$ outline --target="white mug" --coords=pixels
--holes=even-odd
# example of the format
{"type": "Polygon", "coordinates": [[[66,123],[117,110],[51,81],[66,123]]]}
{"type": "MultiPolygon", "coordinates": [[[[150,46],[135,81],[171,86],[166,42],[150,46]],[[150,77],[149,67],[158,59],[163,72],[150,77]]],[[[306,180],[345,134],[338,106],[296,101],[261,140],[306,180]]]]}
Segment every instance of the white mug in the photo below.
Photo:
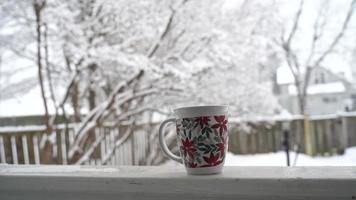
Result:
{"type": "Polygon", "coordinates": [[[227,116],[229,107],[217,105],[218,106],[205,106],[183,107],[175,109],[174,112],[177,117],[165,120],[161,123],[159,131],[159,139],[160,145],[163,151],[167,156],[176,161],[184,164],[188,174],[213,174],[222,172],[226,154],[228,141],[228,123],[227,116]],[[172,122],[177,124],[176,125],[178,144],[180,151],[180,156],[174,155],[168,148],[164,140],[164,129],[167,124],[172,122]]]}

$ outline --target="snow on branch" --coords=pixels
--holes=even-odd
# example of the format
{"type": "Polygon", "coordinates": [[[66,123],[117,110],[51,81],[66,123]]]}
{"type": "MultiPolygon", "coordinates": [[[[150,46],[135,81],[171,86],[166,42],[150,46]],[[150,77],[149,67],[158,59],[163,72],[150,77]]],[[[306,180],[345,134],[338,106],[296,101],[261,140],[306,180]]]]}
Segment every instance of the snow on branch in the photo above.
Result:
{"type": "Polygon", "coordinates": [[[97,147],[101,142],[104,139],[104,135],[100,135],[96,140],[94,143],[92,143],[88,150],[86,150],[85,154],[80,157],[80,159],[74,164],[78,164],[78,165],[82,164],[87,161],[88,161],[90,157],[94,152],[97,147]]]}
{"type": "MultiPolygon", "coordinates": [[[[124,92],[125,88],[126,88],[139,79],[143,76],[144,72],[145,71],[141,70],[129,79],[118,84],[117,86],[109,96],[107,100],[97,106],[91,111],[80,125],[75,134],[75,141],[72,147],[69,151],[69,157],[72,158],[76,151],[81,151],[81,147],[80,149],[79,145],[86,141],[83,140],[88,131],[89,131],[95,127],[95,125],[100,124],[100,121],[104,114],[113,106],[116,101],[116,97],[124,92]]],[[[135,98],[139,96],[147,95],[153,91],[144,91],[146,92],[139,93],[135,96],[131,96],[127,98],[124,98],[120,101],[116,103],[121,106],[122,104],[135,98]]]]}
{"type": "MultiPolygon", "coordinates": [[[[147,56],[150,58],[155,54],[159,47],[161,43],[167,35],[172,28],[173,21],[176,15],[177,9],[175,9],[171,8],[171,12],[166,24],[163,30],[158,39],[150,49],[147,56]]],[[[187,1],[188,0],[183,0],[180,6],[179,7],[184,5],[187,1]]]]}
{"type": "Polygon", "coordinates": [[[129,137],[133,132],[132,127],[132,123],[131,126],[127,128],[126,132],[125,133],[120,139],[116,141],[114,146],[105,154],[104,158],[102,158],[102,164],[105,165],[114,154],[118,147],[119,147],[125,142],[126,142],[129,137]]]}
{"type": "Polygon", "coordinates": [[[133,116],[135,116],[139,114],[141,114],[147,111],[150,111],[159,113],[168,115],[168,113],[163,112],[157,109],[153,108],[150,106],[146,106],[138,109],[128,111],[119,116],[119,117],[117,121],[114,125],[116,126],[119,125],[120,122],[133,116]]]}

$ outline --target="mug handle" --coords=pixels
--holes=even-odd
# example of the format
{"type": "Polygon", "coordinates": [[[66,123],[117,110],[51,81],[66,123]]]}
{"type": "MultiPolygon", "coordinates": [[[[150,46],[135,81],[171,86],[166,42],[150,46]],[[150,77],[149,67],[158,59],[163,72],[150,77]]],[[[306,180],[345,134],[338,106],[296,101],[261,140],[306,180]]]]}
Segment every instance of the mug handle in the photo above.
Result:
{"type": "Polygon", "coordinates": [[[159,131],[159,140],[160,146],[162,150],[167,156],[176,161],[180,163],[182,163],[182,159],[181,157],[174,154],[169,150],[166,143],[164,139],[164,130],[167,124],[173,122],[174,124],[176,120],[175,118],[171,118],[164,121],[160,124],[159,131]]]}

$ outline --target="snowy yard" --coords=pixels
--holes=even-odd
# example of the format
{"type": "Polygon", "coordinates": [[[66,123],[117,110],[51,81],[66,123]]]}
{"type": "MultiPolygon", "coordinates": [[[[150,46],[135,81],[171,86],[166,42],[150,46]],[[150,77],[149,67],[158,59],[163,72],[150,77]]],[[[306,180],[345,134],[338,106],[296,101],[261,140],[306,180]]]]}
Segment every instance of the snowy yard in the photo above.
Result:
{"type": "Polygon", "coordinates": [[[141,199],[294,199],[356,199],[356,0],[331,1],[281,0],[250,1],[240,0],[179,0],[163,1],[141,0],[74,0],[70,1],[52,0],[0,0],[0,199],[52,200],[141,199]],[[202,174],[220,171],[225,161],[224,173],[207,176],[188,176],[186,172],[197,170],[202,174]],[[174,113],[175,108],[210,105],[189,111],[189,115],[174,113]],[[188,170],[180,163],[183,160],[164,151],[166,146],[175,154],[181,153],[188,170]],[[304,153],[290,152],[289,160],[292,167],[287,167],[287,157],[283,149],[298,150],[304,153]],[[165,122],[172,122],[169,130],[163,130],[165,122]]]}
{"type": "MultiPolygon", "coordinates": [[[[317,155],[329,152],[339,152],[356,145],[356,34],[352,26],[356,19],[356,0],[336,1],[302,1],[273,0],[259,1],[228,0],[192,1],[183,0],[173,1],[128,0],[82,1],[34,0],[26,1],[2,0],[0,6],[0,162],[11,164],[37,164],[160,165],[165,159],[155,139],[159,123],[173,115],[174,108],[196,105],[228,105],[231,131],[229,150],[242,155],[228,154],[226,165],[284,166],[286,161],[284,152],[251,155],[252,153],[273,152],[283,149],[282,141],[289,141],[291,147],[296,145],[309,155],[317,155]]],[[[300,155],[297,165],[356,165],[355,156],[356,150],[352,147],[342,156],[317,158],[300,155]]],[[[170,135],[166,140],[172,143],[174,134],[170,135]]],[[[291,153],[292,164],[296,154],[291,153]]]]}
{"type": "MultiPolygon", "coordinates": [[[[226,157],[225,166],[286,166],[286,153],[281,151],[276,153],[259,154],[251,155],[235,155],[230,152],[228,152],[226,157]]],[[[308,156],[304,154],[299,154],[298,157],[296,166],[356,166],[356,147],[353,147],[346,150],[344,155],[337,156],[323,157],[314,157],[308,156]]],[[[171,160],[163,165],[179,165],[179,164],[171,160]]],[[[293,163],[295,156],[295,152],[291,152],[290,155],[291,163],[293,163]]]]}
{"type": "MultiPolygon", "coordinates": [[[[229,152],[226,159],[226,166],[286,166],[286,153],[281,151],[276,153],[259,154],[253,155],[235,155],[229,152]]],[[[296,166],[356,166],[356,147],[353,147],[346,150],[344,155],[327,157],[313,157],[303,154],[299,154],[298,157],[296,166]]],[[[291,152],[290,157],[292,163],[294,162],[295,152],[291,152]]]]}

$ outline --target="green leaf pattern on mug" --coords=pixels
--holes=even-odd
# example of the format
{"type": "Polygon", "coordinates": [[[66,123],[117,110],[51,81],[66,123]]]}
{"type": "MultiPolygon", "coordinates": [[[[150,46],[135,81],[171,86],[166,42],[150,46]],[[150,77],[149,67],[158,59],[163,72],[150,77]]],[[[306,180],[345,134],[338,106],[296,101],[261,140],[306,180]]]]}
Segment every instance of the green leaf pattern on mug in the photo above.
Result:
{"type": "Polygon", "coordinates": [[[224,162],[226,152],[227,148],[227,139],[228,135],[227,130],[227,118],[223,115],[218,116],[203,116],[199,117],[178,119],[177,122],[177,134],[179,139],[178,142],[180,148],[181,156],[183,157],[184,163],[187,167],[192,168],[205,167],[209,167],[218,165],[224,162]]]}

